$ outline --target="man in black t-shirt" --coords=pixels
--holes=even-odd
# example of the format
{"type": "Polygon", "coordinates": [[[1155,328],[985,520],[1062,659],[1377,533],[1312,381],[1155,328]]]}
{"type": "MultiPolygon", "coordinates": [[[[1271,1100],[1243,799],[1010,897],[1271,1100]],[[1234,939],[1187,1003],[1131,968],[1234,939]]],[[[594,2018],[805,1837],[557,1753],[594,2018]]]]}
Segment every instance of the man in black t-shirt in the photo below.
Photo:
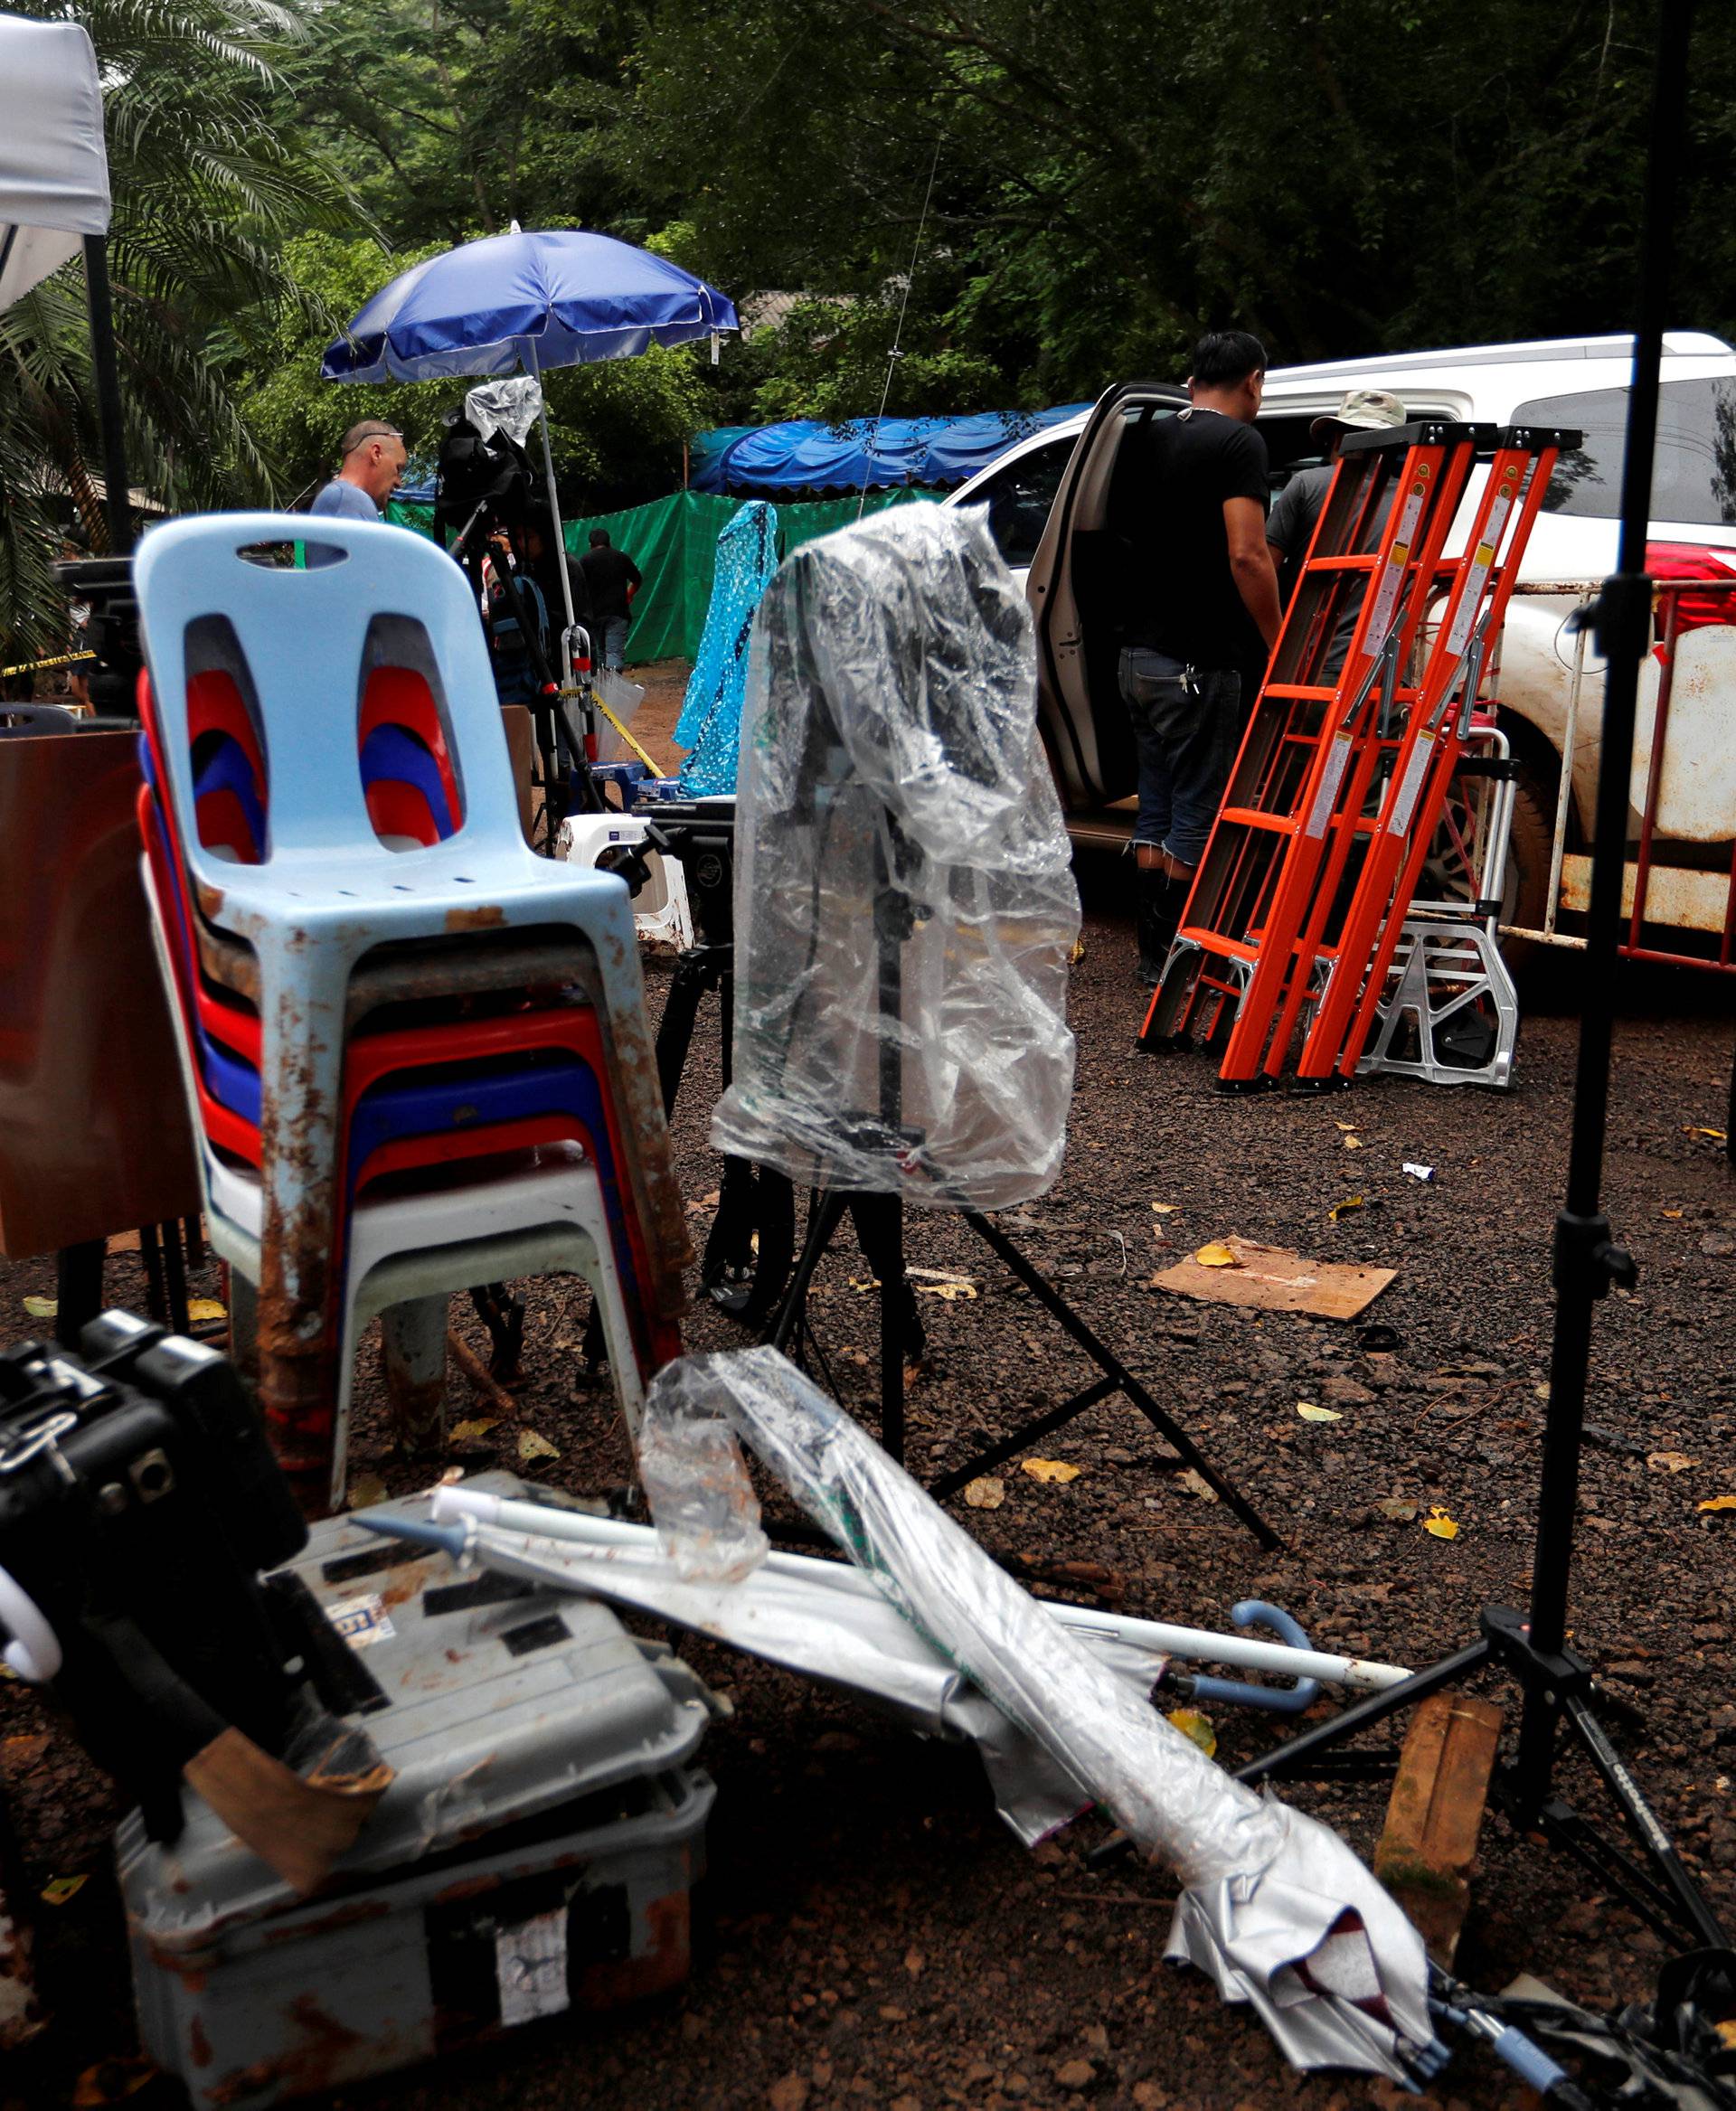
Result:
{"type": "Polygon", "coordinates": [[[594,625],[600,632],[601,664],[609,668],[622,669],[627,630],[631,619],[629,603],[642,583],[639,570],[627,552],[614,549],[608,530],[595,529],[590,532],[588,551],[578,561],[586,579],[594,625]]]}
{"type": "Polygon", "coordinates": [[[1230,774],[1247,712],[1258,689],[1280,623],[1276,573],[1264,536],[1269,483],[1265,444],[1253,427],[1262,397],[1267,356],[1258,338],[1234,331],[1207,334],[1194,349],[1188,410],[1150,429],[1151,525],[1140,541],[1142,580],[1132,608],[1119,664],[1120,691],[1131,718],[1139,753],[1139,812],[1133,840],[1137,869],[1137,919],[1141,974],[1148,985],[1157,982],[1230,774]]]}

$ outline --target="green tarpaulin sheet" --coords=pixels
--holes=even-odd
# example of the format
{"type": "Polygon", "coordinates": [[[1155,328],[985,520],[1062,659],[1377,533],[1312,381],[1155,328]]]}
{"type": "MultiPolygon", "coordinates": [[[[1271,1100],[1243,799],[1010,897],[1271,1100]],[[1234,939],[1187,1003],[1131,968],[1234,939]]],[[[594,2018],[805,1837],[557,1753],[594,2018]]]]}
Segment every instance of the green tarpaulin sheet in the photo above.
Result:
{"type": "MultiPolygon", "coordinates": [[[[627,511],[563,523],[568,549],[582,553],[593,528],[608,529],[614,545],[632,557],[644,577],[626,650],[628,664],[675,657],[693,660],[697,651],[712,589],[717,537],[745,501],[684,490],[627,511]]],[[[859,500],[852,496],[836,500],[778,505],[779,537],[784,551],[848,523],[857,518],[859,500]]],[[[431,536],[433,508],[392,501],[387,506],[386,519],[431,536]]],[[[937,497],[940,495],[911,486],[869,493],[863,511],[875,512],[888,505],[937,497]]]]}

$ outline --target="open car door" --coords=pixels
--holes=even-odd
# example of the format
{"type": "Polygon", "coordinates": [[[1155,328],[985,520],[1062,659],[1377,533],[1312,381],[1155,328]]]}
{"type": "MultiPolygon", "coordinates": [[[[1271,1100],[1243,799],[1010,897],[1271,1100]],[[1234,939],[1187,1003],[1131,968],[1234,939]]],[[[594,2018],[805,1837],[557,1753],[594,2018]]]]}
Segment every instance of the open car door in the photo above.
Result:
{"type": "Polygon", "coordinates": [[[1153,484],[1148,442],[1154,422],[1186,407],[1186,392],[1172,384],[1142,381],[1118,385],[1100,398],[1067,466],[1028,574],[1027,591],[1036,628],[1040,728],[1063,804],[1070,811],[1098,807],[1128,796],[1137,790],[1137,753],[1117,677],[1118,655],[1137,600],[1148,536],[1153,484]]]}

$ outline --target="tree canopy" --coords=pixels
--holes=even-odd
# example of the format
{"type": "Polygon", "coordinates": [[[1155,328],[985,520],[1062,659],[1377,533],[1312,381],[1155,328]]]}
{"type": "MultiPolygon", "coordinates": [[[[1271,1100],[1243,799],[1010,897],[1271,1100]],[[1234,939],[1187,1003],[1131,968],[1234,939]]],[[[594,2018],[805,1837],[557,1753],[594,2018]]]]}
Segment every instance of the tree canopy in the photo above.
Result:
{"type": "MultiPolygon", "coordinates": [[[[1632,310],[1655,0],[71,0],[105,62],[118,207],[115,247],[128,424],[139,479],[173,506],[288,495],[329,468],[336,433],[358,415],[393,416],[425,455],[460,385],[331,389],[316,378],[323,346],[369,294],[424,254],[506,225],[590,227],[656,247],[719,284],[751,316],[767,292],[797,297],[712,368],[700,346],[549,377],[557,463],[588,507],[619,506],[671,488],[686,437],[703,426],[783,417],[1014,409],[1083,397],[1140,372],[1178,377],[1201,328],[1235,325],[1257,331],[1276,362],[1627,328],[1632,310]]],[[[76,494],[94,450],[76,266],[0,322],[0,632],[38,635],[53,600],[36,558],[41,476],[76,494]]],[[[1725,204],[1736,156],[1736,13],[1703,8],[1696,23],[1675,318],[1736,335],[1736,239],[1725,204]]],[[[22,0],[27,11],[66,13],[65,0],[22,0]]]]}

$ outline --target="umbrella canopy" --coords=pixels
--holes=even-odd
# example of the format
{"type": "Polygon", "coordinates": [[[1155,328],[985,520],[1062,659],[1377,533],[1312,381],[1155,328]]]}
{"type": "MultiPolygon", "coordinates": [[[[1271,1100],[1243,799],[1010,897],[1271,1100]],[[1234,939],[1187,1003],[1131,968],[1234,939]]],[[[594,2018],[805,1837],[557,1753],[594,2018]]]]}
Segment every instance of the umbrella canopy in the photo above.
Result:
{"type": "Polygon", "coordinates": [[[0,15],[0,307],[5,307],[80,251],[84,236],[107,234],[110,218],[110,197],[104,140],[102,99],[96,57],[87,31],[73,23],[44,23],[0,15]]]}
{"type": "Polygon", "coordinates": [[[594,232],[561,231],[512,233],[478,240],[429,260],[392,281],[354,316],[346,335],[328,348],[321,367],[324,380],[375,382],[533,372],[642,354],[655,344],[675,345],[738,326],[733,304],[703,281],[651,252],[594,232]]]}

